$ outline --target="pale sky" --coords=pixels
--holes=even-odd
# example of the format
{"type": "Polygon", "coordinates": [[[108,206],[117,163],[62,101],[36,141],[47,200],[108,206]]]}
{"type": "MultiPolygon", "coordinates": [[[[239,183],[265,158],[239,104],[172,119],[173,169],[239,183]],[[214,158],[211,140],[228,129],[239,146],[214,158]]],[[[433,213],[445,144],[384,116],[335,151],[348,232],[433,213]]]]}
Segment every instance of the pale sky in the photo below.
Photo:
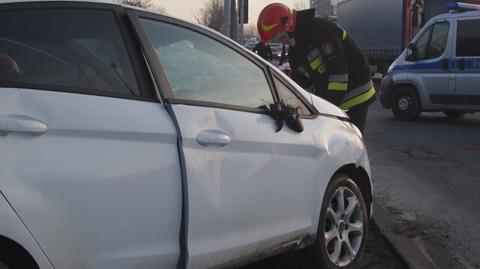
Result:
{"type": "MultiPolygon", "coordinates": [[[[155,3],[166,8],[168,14],[177,17],[191,21],[194,21],[193,12],[202,6],[208,0],[154,0],[155,3]]],[[[276,2],[283,3],[293,8],[295,3],[299,2],[303,2],[306,7],[309,8],[309,0],[256,0],[249,0],[249,24],[256,25],[258,15],[262,9],[264,7],[270,3],[276,2]]]]}

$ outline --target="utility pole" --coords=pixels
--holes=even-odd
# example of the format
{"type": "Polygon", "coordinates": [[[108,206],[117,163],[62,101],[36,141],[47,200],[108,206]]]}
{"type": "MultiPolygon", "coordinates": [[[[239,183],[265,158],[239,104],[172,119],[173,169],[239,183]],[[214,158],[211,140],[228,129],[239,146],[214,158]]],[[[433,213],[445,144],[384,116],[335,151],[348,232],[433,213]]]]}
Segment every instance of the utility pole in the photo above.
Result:
{"type": "Polygon", "coordinates": [[[223,34],[226,36],[230,36],[230,32],[231,12],[230,14],[231,6],[231,0],[224,0],[224,29],[223,34]]]}
{"type": "Polygon", "coordinates": [[[237,30],[238,26],[237,15],[236,0],[224,0],[224,29],[223,34],[235,40],[237,39],[237,30]]]}
{"type": "Polygon", "coordinates": [[[230,9],[230,38],[236,41],[237,39],[237,27],[238,29],[237,17],[236,0],[231,0],[230,9]]]}
{"type": "Polygon", "coordinates": [[[248,0],[238,0],[239,12],[238,26],[239,31],[238,32],[238,36],[239,42],[243,40],[244,34],[244,24],[248,23],[248,0]]]}

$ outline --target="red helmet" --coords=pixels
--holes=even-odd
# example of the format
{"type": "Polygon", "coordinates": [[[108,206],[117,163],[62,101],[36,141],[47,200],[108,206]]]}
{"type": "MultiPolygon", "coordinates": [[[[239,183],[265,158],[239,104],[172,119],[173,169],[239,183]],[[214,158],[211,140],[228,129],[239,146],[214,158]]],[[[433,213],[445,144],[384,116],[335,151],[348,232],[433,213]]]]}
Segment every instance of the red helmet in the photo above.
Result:
{"type": "Polygon", "coordinates": [[[296,18],[296,14],[295,10],[290,10],[286,5],[279,3],[273,3],[266,6],[261,12],[258,18],[257,27],[262,43],[267,43],[271,41],[275,36],[277,34],[281,32],[292,32],[295,30],[296,18]]]}

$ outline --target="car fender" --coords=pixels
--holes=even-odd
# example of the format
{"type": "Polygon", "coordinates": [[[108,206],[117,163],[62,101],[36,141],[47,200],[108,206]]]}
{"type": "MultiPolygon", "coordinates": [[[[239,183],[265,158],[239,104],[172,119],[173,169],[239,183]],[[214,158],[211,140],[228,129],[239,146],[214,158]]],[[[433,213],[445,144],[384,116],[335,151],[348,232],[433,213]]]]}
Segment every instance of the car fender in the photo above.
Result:
{"type": "Polygon", "coordinates": [[[412,84],[412,83],[409,79],[409,74],[405,72],[400,72],[396,73],[396,72],[392,74],[392,81],[394,85],[405,84],[412,84]]]}
{"type": "Polygon", "coordinates": [[[398,83],[395,84],[407,84],[411,85],[416,88],[416,90],[420,99],[420,102],[422,109],[429,103],[429,98],[428,94],[426,90],[425,84],[422,78],[422,77],[417,74],[413,73],[409,73],[406,80],[401,80],[400,79],[398,83]]]}
{"type": "Polygon", "coordinates": [[[0,191],[0,235],[9,239],[13,241],[25,249],[32,257],[36,262],[40,269],[48,268],[54,268],[40,247],[30,233],[2,193],[0,191]]]}
{"type": "Polygon", "coordinates": [[[327,120],[317,121],[319,123],[312,128],[315,144],[320,150],[316,151],[322,154],[316,158],[319,164],[316,172],[315,191],[315,202],[312,214],[312,220],[313,226],[311,230],[311,234],[316,234],[324,195],[324,193],[333,177],[340,169],[348,165],[353,165],[357,168],[362,168],[367,174],[370,181],[370,186],[372,186],[371,177],[371,173],[368,155],[366,148],[364,144],[361,132],[351,122],[331,117],[327,120]]]}

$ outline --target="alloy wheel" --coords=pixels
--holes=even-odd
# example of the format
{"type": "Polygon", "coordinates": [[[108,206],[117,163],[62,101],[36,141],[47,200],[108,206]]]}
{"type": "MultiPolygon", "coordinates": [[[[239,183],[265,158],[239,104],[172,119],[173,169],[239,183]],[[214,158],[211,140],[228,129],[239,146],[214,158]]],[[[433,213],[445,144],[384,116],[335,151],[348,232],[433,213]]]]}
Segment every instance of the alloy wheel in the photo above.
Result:
{"type": "Polygon", "coordinates": [[[327,215],[324,234],[325,238],[325,247],[329,258],[332,263],[340,267],[349,265],[355,258],[359,252],[362,244],[363,236],[364,220],[360,205],[360,201],[353,191],[346,187],[339,187],[332,198],[328,205],[327,211],[327,215]]]}

